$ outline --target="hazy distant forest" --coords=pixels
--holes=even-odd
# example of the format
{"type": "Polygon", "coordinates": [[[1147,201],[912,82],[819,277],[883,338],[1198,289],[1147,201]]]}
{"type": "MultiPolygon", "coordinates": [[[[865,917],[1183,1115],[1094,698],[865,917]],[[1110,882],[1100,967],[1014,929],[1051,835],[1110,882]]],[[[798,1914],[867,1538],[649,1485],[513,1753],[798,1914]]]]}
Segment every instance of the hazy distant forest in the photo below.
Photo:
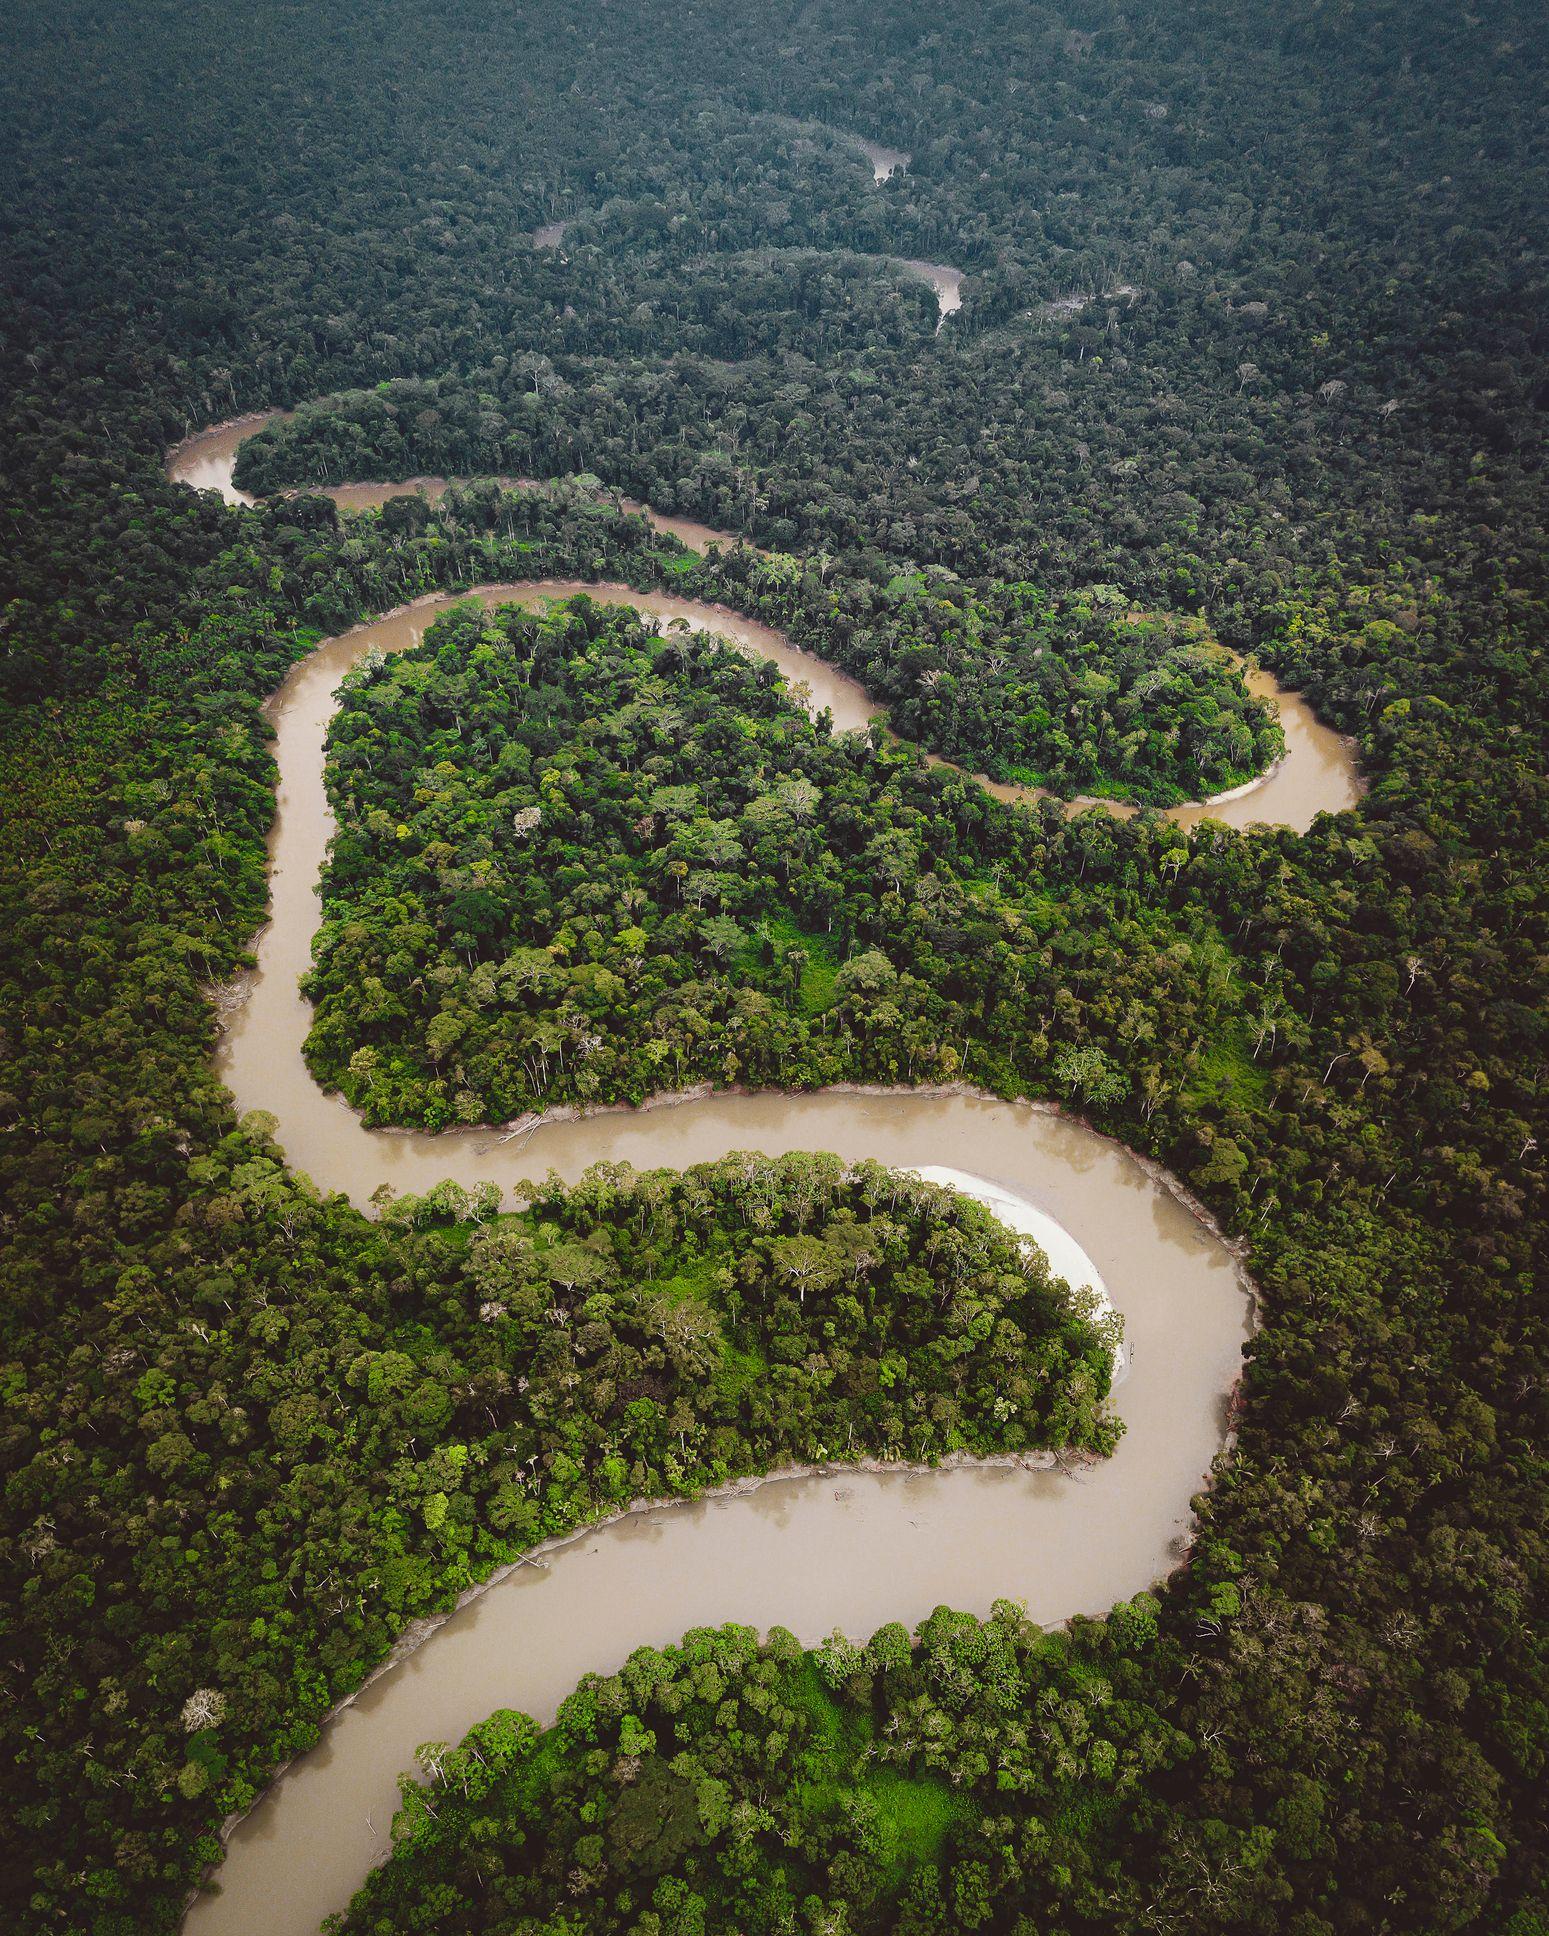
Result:
{"type": "Polygon", "coordinates": [[[819,1646],[726,1628],[584,1683],[551,1730],[502,1712],[444,1753],[342,1926],[354,1935],[663,1936],[1005,1931],[1010,1936],[1545,1936],[1549,1683],[1543,1627],[1549,731],[1545,661],[1549,26],[1529,0],[1151,0],[928,6],[913,0],[557,0],[536,4],[22,3],[7,22],[0,222],[0,1694],[0,1922],[79,1936],[171,1931],[236,1813],[417,1620],[528,1547],[631,1498],[687,1493],[838,1445],[890,1457],[1110,1445],[1108,1345],[971,1205],[812,1158],[544,1190],[514,1217],[455,1188],[368,1217],[288,1169],[261,1113],[239,1117],[214,1072],[212,993],[252,960],[274,791],[264,699],[317,639],[420,593],[505,576],[665,582],[780,625],[887,702],[894,734],[836,738],[735,655],[585,605],[559,621],[453,615],[419,651],[354,679],[329,744],[336,807],[310,1064],[374,1123],[453,1124],[704,1083],[976,1082],[1003,1096],[1053,1097],[1176,1174],[1248,1248],[1261,1320],[1185,1565],[1109,1617],[1042,1633],[1009,1604],[819,1646]],[[1269,668],[1357,746],[1366,797],[1306,832],[1181,828],[1153,810],[1245,782],[1277,757],[1280,732],[1216,642],[1269,668]],[[166,451],[200,426],[278,406],[298,410],[242,452],[243,510],[166,480],[166,451]],[[348,520],[312,486],[425,474],[552,484],[520,494],[488,482],[348,520]],[[921,749],[979,771],[1138,803],[1135,818],[1001,805],[921,749]],[[702,562],[617,508],[625,494],[748,540],[702,562]],[[943,319],[919,260],[962,269],[962,309],[943,319]],[[910,154],[880,183],[856,137],[910,154]]]}

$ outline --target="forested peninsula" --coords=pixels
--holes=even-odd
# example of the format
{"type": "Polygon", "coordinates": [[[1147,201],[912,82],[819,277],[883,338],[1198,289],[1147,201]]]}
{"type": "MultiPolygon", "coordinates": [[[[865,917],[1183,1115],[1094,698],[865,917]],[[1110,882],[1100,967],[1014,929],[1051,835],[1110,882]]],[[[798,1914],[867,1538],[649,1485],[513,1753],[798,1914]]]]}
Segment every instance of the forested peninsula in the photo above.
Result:
{"type": "Polygon", "coordinates": [[[1068,1093],[1102,1097],[1139,1078],[1159,1095],[1178,1066],[1252,1082],[1245,1000],[1232,987],[1229,949],[1207,909],[1118,905],[1108,885],[1083,887],[1084,843],[1060,840],[1070,859],[1050,864],[1048,829],[1028,815],[968,804],[970,789],[808,721],[767,671],[718,640],[645,632],[635,619],[582,599],[546,618],[456,612],[438,622],[421,652],[360,668],[333,729],[329,771],[340,824],[325,879],[308,1055],[313,1070],[376,1123],[503,1122],[550,1103],[633,1100],[704,1081],[797,1087],[839,1080],[948,1081],[967,1071],[1016,1088],[1015,1066],[1050,1053],[1042,1016],[1061,1000],[1099,1007],[1122,988],[1133,1018],[1127,1057],[1091,1044],[1055,1058],[1068,1093]]]}
{"type": "Polygon", "coordinates": [[[239,1113],[216,1060],[274,889],[275,693],[323,639],[420,598],[524,579],[669,590],[765,621],[866,686],[889,724],[844,734],[757,660],[587,599],[533,613],[455,608],[415,649],[352,676],[327,749],[334,843],[309,994],[320,1108],[465,1137],[683,1088],[968,1085],[1007,1108],[1054,1104],[1140,1156],[1110,1219],[1135,1233],[1163,1198],[1251,1269],[1258,1321],[1150,1588],[1044,1628],[996,1592],[952,1606],[851,1634],[732,1623],[599,1661],[562,1702],[429,1733],[384,1865],[330,1898],[351,1936],[451,1928],[541,1936],[1005,1930],[1009,1936],[1534,1936],[1547,1919],[1544,1610],[1546,822],[1544,24],[1521,0],[1475,15],[1435,4],[1022,6],[588,7],[143,8],[68,0],[19,10],[5,73],[0,600],[0,1684],[7,1706],[0,1873],[6,1927],[83,1936],[285,1928],[282,1846],[266,1893],[217,1895],[224,1834],[363,1685],[464,1597],[556,1535],[793,1464],[952,1464],[1062,1497],[1125,1458],[1112,1324],[1030,1244],[958,1192],[823,1150],[544,1175],[514,1136],[498,1188],[383,1189],[367,1210],[298,1169],[261,1106],[239,1113]],[[1261,664],[1357,748],[1365,797],[1306,826],[1168,820],[1163,810],[1250,782],[1279,757],[1282,730],[1243,677],[1261,664]],[[167,453],[204,425],[285,409],[238,457],[249,507],[170,479],[167,453]],[[321,488],[425,473],[464,482],[352,515],[321,488]],[[623,505],[625,497],[732,534],[701,557],[623,505]],[[1008,804],[971,774],[1059,795],[1008,804]],[[950,311],[917,265],[961,272],[950,311]]]}

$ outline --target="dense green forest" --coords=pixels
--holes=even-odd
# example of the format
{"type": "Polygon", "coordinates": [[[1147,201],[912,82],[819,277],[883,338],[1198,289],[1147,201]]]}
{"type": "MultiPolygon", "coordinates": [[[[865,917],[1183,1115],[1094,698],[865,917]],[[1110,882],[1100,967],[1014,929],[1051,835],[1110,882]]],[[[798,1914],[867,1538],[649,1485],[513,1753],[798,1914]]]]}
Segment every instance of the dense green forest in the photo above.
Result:
{"type": "MultiPolygon", "coordinates": [[[[330,774],[340,825],[325,878],[309,1062],[374,1123],[501,1123],[545,1102],[635,1100],[702,1081],[805,1088],[844,1078],[931,1082],[970,1073],[1016,1090],[1016,1072],[1049,1057],[1049,1015],[1082,1013],[1088,1088],[1140,1082],[1158,1096],[1183,1073],[1215,1069],[1244,1087],[1257,1083],[1246,1048],[1252,1005],[1211,912],[1184,896],[1129,897],[1081,880],[1095,826],[1067,838],[1031,815],[996,809],[971,785],[812,724],[771,674],[719,640],[645,633],[635,617],[580,600],[549,618],[468,611],[439,620],[422,652],[362,667],[333,728],[330,774]]],[[[1184,839],[1159,833],[1145,870],[1156,881],[1187,858],[1184,839]]]]}
{"type": "MultiPolygon", "coordinates": [[[[1145,1660],[1158,1631],[1156,1601],[1141,1594],[1100,1626],[1078,1621],[1070,1634],[1044,1634],[1003,1601],[987,1623],[942,1608],[920,1627],[917,1643],[896,1623],[858,1644],[837,1633],[809,1654],[780,1628],[762,1645],[747,1628],[697,1632],[666,1652],[642,1648],[618,1675],[584,1682],[543,1737],[515,1712],[497,1712],[457,1747],[432,1742],[421,1751],[427,1787],[408,1781],[396,1859],[374,1874],[339,1927],[352,1936],[438,1928],[452,1903],[481,1900],[479,1928],[497,1931],[840,1928],[827,1904],[842,1899],[858,1921],[885,1911],[889,1926],[914,1936],[945,1927],[992,1928],[1009,1894],[1045,1917],[1134,1895],[1103,1831],[1108,1819],[1176,1763],[1188,1743],[1147,1700],[1145,1660]],[[1001,1805],[983,1813],[964,1796],[995,1765],[1001,1805]],[[568,1903],[563,1922],[544,1915],[557,1899],[568,1903]]],[[[1315,1829],[1308,1817],[1291,1813],[1286,1828],[1315,1829]]]]}
{"type": "Polygon", "coordinates": [[[981,1215],[925,1191],[898,1207],[858,1288],[792,1299],[786,1243],[853,1249],[883,1186],[809,1162],[551,1188],[515,1222],[449,1190],[370,1220],[288,1170],[261,1116],[238,1121],[212,1067],[212,990],[240,969],[263,912],[273,774],[263,702],[316,637],[427,589],[544,573],[673,586],[769,618],[868,681],[905,736],[987,769],[1164,803],[1273,757],[1274,739],[1206,642],[1257,655],[1360,744],[1368,798],[1300,835],[1006,808],[900,745],[832,738],[722,650],[604,616],[450,621],[421,654],[364,676],[339,717],[332,780],[344,817],[318,974],[317,1065],[381,1117],[428,1121],[667,1082],[964,1072],[1000,1093],[1057,1096],[1178,1173],[1249,1246],[1261,1302],[1230,1453],[1201,1497],[1185,1566],[1110,1619],[1040,1636],[1010,1608],[803,1651],[783,1636],[701,1635],[582,1688],[549,1734],[499,1715],[444,1753],[351,1930],[1007,1929],[1025,1936],[1538,1930],[1547,1916],[1542,1522],[1546,777],[1544,23],[1527,4],[971,5],[585,6],[170,7],[70,0],[18,11],[5,74],[0,587],[0,1343],[5,1746],[0,1890],[11,1928],[108,1936],[172,1929],[219,1828],[405,1629],[527,1543],[641,1491],[679,1492],[834,1442],[910,1453],[1107,1441],[1104,1351],[981,1215]],[[165,481],[165,448],[203,422],[315,400],[244,459],[261,487],[418,471],[579,479],[548,493],[469,490],[347,521],[315,495],[235,511],[165,481]],[[696,563],[597,497],[597,482],[764,544],[696,563]],[[911,1297],[948,1233],[979,1342],[911,1297]],[[571,934],[497,1027],[474,989],[571,934]],[[592,1092],[541,1043],[580,1016],[606,1047],[592,1092]],[[960,266],[965,306],[943,324],[911,258],[960,266]],[[767,798],[794,826],[772,858],[741,827],[767,798]],[[611,947],[660,978],[610,1009],[611,947]],[[909,151],[909,169],[877,185],[854,132],[909,151]],[[492,1432],[543,1466],[542,1489],[479,1454],[492,1432]],[[386,946],[389,896],[418,904],[386,946]]]}
{"type": "MultiPolygon", "coordinates": [[[[783,553],[756,555],[714,547],[709,563],[664,559],[667,578],[759,612],[804,646],[840,664],[890,708],[891,724],[941,754],[997,779],[1045,786],[1064,796],[1104,794],[1163,806],[1226,791],[1260,772],[1284,747],[1270,709],[1247,694],[1239,670],[1199,620],[1137,611],[1117,586],[1105,583],[1056,597],[1024,582],[966,581],[945,566],[875,575],[820,554],[817,564],[783,553]]],[[[305,410],[246,439],[237,458],[240,479],[260,493],[367,477],[401,480],[418,474],[396,431],[408,412],[425,417],[418,385],[401,397],[361,396],[365,421],[388,426],[389,436],[356,439],[342,452],[331,443],[342,421],[327,405],[305,410]]],[[[468,470],[502,465],[499,447],[454,440],[451,448],[418,446],[421,458],[468,470]]],[[[596,481],[583,471],[568,487],[596,481]]]]}

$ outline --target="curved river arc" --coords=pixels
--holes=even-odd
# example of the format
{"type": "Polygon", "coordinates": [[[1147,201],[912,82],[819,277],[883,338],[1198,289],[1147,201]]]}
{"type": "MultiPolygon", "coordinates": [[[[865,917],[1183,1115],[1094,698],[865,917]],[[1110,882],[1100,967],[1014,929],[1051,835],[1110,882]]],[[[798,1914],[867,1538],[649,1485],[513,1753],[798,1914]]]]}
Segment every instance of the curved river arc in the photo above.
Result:
{"type": "MultiPolygon", "coordinates": [[[[781,1623],[811,1643],[837,1625],[862,1636],[890,1618],[915,1624],[942,1601],[984,1614],[998,1597],[1019,1598],[1043,1625],[1104,1610],[1168,1572],[1184,1554],[1194,1497],[1226,1439],[1229,1401],[1251,1325],[1251,1291],[1231,1251],[1168,1181],[1111,1141],[1047,1108],[964,1091],[834,1090],[795,1096],[714,1094],[522,1125],[426,1135],[367,1129],[341,1099],[318,1089],[301,1058],[312,1010],[299,991],[320,917],[319,876],[334,825],[324,789],[324,746],[341,676],[368,651],[411,647],[458,594],[431,597],[321,645],[295,668],[270,703],[280,784],[270,845],[271,919],[257,940],[257,968],[229,1005],[218,1064],[240,1108],[270,1111],[290,1163],[363,1205],[380,1182],[417,1192],[448,1176],[502,1187],[552,1168],[569,1180],[598,1160],[680,1168],[736,1150],[820,1150],[930,1172],[961,1186],[1047,1245],[1058,1268],[1110,1296],[1125,1324],[1125,1363],[1115,1402],[1127,1431],[1112,1459],[1068,1468],[1046,1457],[928,1471],[840,1468],[780,1475],[684,1504],[642,1506],[518,1563],[470,1594],[450,1617],[407,1634],[390,1664],[326,1723],[319,1744],[279,1778],[232,1832],[217,1894],[198,1898],[184,1926],[194,1936],[311,1936],[386,1852],[398,1778],[423,1740],[455,1739],[496,1706],[517,1706],[546,1721],[585,1671],[615,1669],[637,1645],[670,1643],[691,1627],[737,1621],[762,1630],[781,1623]]],[[[665,595],[599,585],[583,588],[649,614],[727,633],[814,685],[813,703],[856,707],[858,724],[871,709],[860,689],[761,625],[665,595]]],[[[584,587],[553,581],[480,588],[481,602],[531,605],[584,587]]]]}
{"type": "MultiPolygon", "coordinates": [[[[1207,818],[1241,830],[1256,825],[1284,826],[1305,833],[1318,813],[1342,811],[1358,804],[1364,791],[1350,741],[1320,721],[1302,696],[1282,686],[1267,669],[1249,665],[1243,674],[1249,692],[1275,705],[1285,737],[1284,756],[1262,776],[1213,799],[1166,808],[1164,816],[1187,828],[1207,818]]],[[[696,606],[698,612],[714,611],[714,628],[777,661],[788,676],[806,681],[816,709],[830,707],[837,730],[861,729],[886,713],[857,681],[813,655],[802,652],[773,630],[720,607],[696,606]]],[[[168,453],[167,476],[196,489],[214,489],[231,505],[251,505],[254,500],[234,486],[233,473],[239,444],[270,423],[287,420],[289,411],[267,411],[233,419],[190,436],[168,453]]],[[[355,483],[322,488],[344,512],[374,509],[395,497],[420,492],[432,503],[457,480],[427,476],[396,483],[355,483]]],[[[703,554],[713,543],[729,549],[744,541],[690,519],[662,514],[635,500],[621,499],[624,509],[645,515],[656,528],[675,535],[688,548],[703,554]]],[[[1011,804],[1056,797],[1039,788],[970,775],[997,798],[1011,804]]],[[[1139,811],[1129,803],[1085,797],[1064,803],[1072,812],[1093,806],[1123,819],[1139,811]]],[[[965,771],[937,755],[926,755],[930,763],[965,771]]],[[[623,591],[624,601],[638,602],[639,595],[623,591]]],[[[508,484],[533,484],[533,480],[505,479],[508,484]]]]}
{"type": "Polygon", "coordinates": [[[936,334],[940,335],[948,317],[962,309],[962,285],[966,273],[951,265],[932,262],[922,259],[900,259],[897,265],[912,275],[929,283],[937,299],[938,315],[936,334]]]}

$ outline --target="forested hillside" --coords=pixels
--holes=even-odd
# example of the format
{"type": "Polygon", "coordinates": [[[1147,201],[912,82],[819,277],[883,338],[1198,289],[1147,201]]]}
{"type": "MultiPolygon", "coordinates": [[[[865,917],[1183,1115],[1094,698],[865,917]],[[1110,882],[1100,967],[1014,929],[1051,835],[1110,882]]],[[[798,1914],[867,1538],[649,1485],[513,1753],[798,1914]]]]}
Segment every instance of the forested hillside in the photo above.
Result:
{"type": "Polygon", "coordinates": [[[436,1127],[680,1086],[970,1078],[999,1095],[1055,1098],[1174,1173],[1248,1249],[1260,1325],[1177,1572],[1107,1618],[1042,1635],[1011,1606],[803,1649],[787,1635],[701,1634],[583,1685],[550,1732],[501,1714],[434,1763],[350,1931],[1007,1930],[1021,1936],[1538,1931],[1547,1919],[1543,1609],[1546,896],[1546,53],[1540,8],[1208,0],[1202,5],[639,4],[324,8],[27,3],[8,34],[0,325],[0,1351],[5,1742],[0,1887],[7,1928],[101,1936],[172,1930],[235,1813],[409,1628],[536,1540],[645,1494],[682,1493],[841,1445],[889,1457],[1113,1445],[1107,1343],[988,1216],[937,1191],[821,1158],[539,1185],[517,1218],[454,1187],[368,1217],[289,1168],[262,1112],[239,1119],[215,1072],[216,994],[251,964],[275,794],[266,699],[320,636],[430,591],[542,575],[674,588],[777,623],[886,702],[896,736],[836,736],[729,650],[584,604],[549,618],[453,615],[418,652],[357,676],[337,721],[312,1065],[374,1121],[436,1127]],[[1367,796],[1307,831],[1178,826],[1147,809],[1246,781],[1280,741],[1216,642],[1260,660],[1357,742],[1367,796]],[[546,480],[552,490],[465,489],[351,518],[306,488],[239,509],[167,481],[166,450],[205,423],[299,404],[242,451],[237,480],[257,492],[417,474],[546,480]],[[1138,800],[1136,818],[1001,804],[920,748],[994,775],[1138,800]],[[750,540],[698,561],[615,506],[624,493],[750,540]],[[963,308],[943,318],[919,261],[961,268],[963,308]],[[858,137],[911,157],[879,182],[858,137]]]}

